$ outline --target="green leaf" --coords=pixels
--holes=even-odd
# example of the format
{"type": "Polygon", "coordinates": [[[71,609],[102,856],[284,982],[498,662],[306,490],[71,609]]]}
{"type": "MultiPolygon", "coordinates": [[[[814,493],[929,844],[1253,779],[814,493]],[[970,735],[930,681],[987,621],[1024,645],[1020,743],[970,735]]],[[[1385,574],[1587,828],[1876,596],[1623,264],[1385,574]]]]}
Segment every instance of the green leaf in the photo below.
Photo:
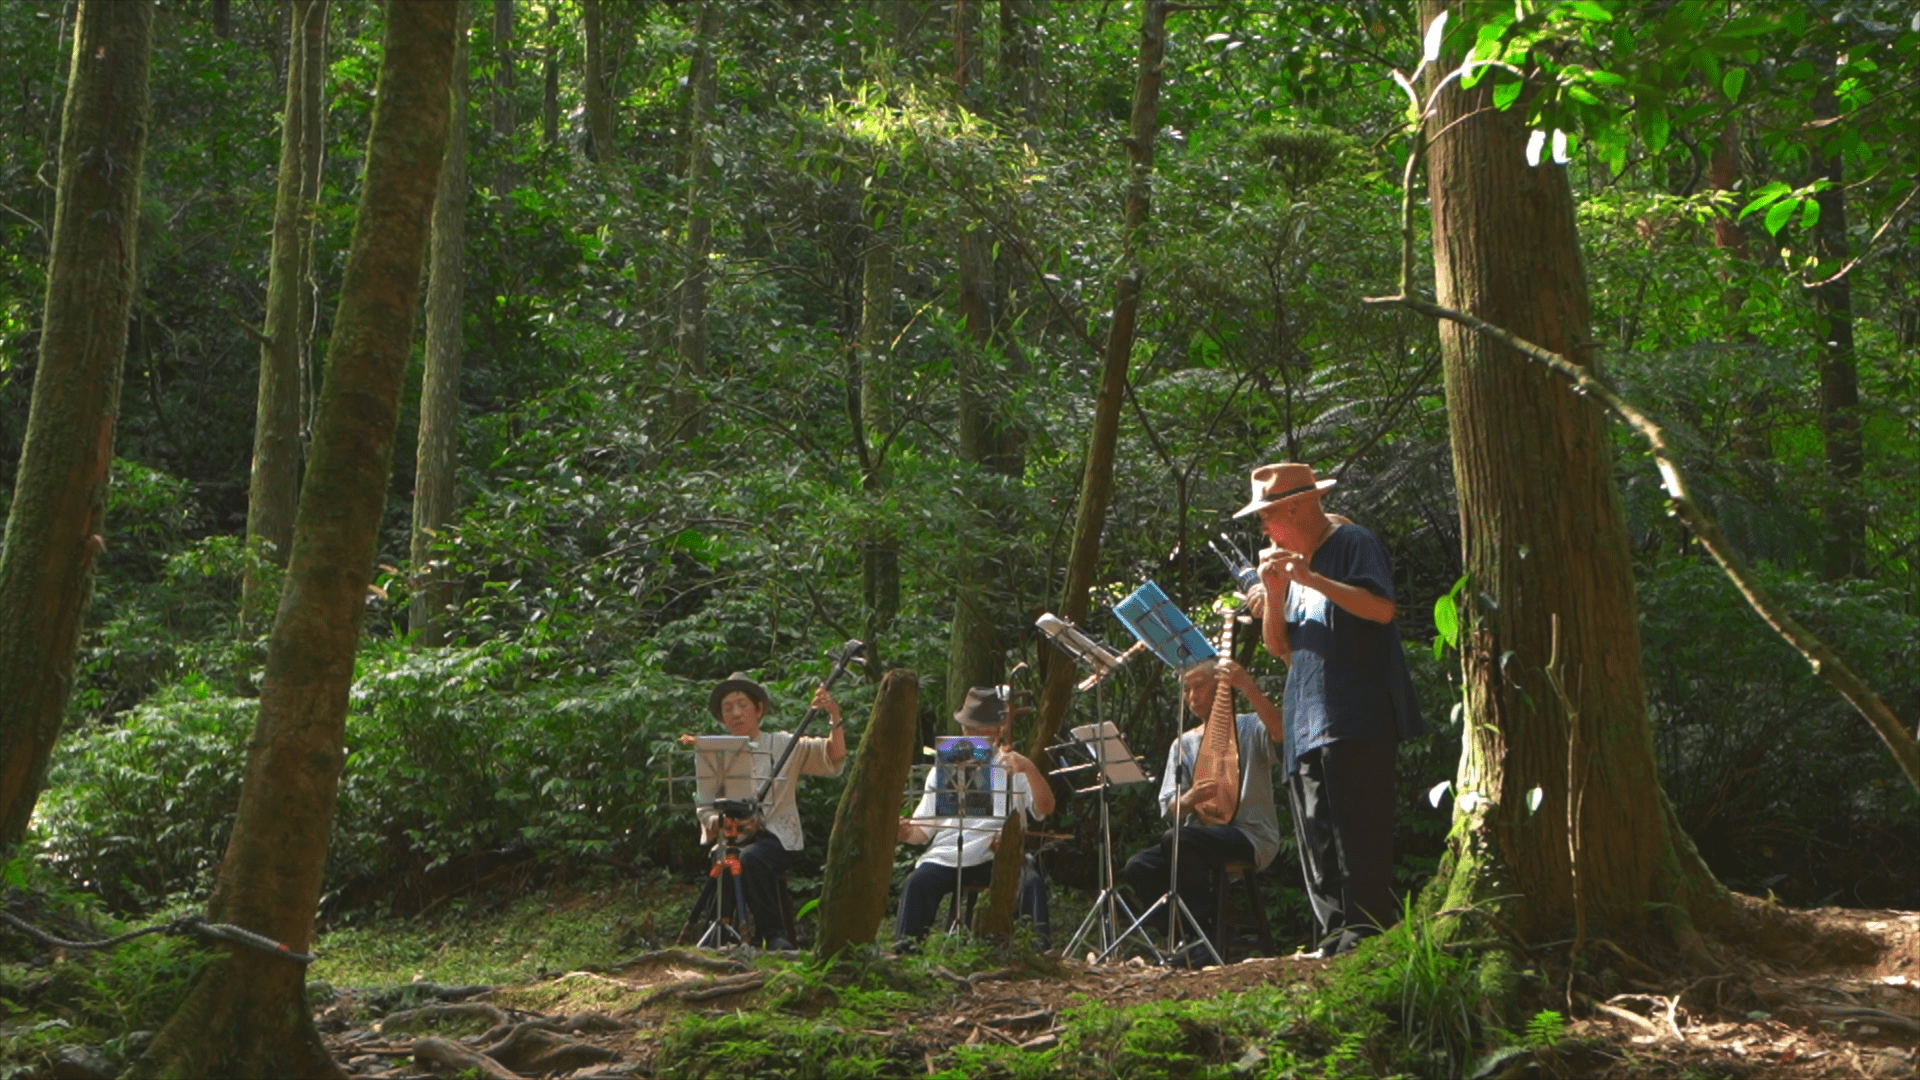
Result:
{"type": "Polygon", "coordinates": [[[1573,0],[1564,7],[1578,17],[1592,21],[1611,22],[1614,17],[1612,13],[1595,0],[1573,0]]]}
{"type": "Polygon", "coordinates": [[[1437,634],[1449,646],[1457,647],[1459,636],[1458,610],[1455,597],[1450,594],[1438,598],[1434,604],[1433,613],[1437,634]]]}
{"type": "Polygon", "coordinates": [[[1544,799],[1544,790],[1539,786],[1534,786],[1527,794],[1526,803],[1530,813],[1537,812],[1544,799]]]}
{"type": "Polygon", "coordinates": [[[1820,219],[1821,211],[1821,205],[1817,199],[1809,198],[1804,200],[1802,210],[1800,225],[1802,229],[1813,229],[1820,219]]]}
{"type": "Polygon", "coordinates": [[[1765,219],[1765,227],[1770,234],[1777,235],[1790,219],[1794,211],[1803,200],[1795,198],[1793,199],[1784,199],[1776,203],[1768,212],[1765,219]]]}
{"type": "Polygon", "coordinates": [[[1722,89],[1729,102],[1737,103],[1744,86],[1747,72],[1745,68],[1735,68],[1726,70],[1722,83],[1722,89]]]}
{"type": "Polygon", "coordinates": [[[1664,104],[1655,102],[1642,109],[1641,122],[1642,135],[1649,151],[1657,152],[1664,148],[1667,143],[1670,131],[1668,117],[1664,104]]]}
{"type": "Polygon", "coordinates": [[[1792,189],[1788,184],[1776,180],[1755,191],[1750,202],[1741,212],[1738,217],[1742,220],[1751,214],[1774,203],[1790,193],[1792,189]]]}
{"type": "Polygon", "coordinates": [[[1492,94],[1492,101],[1495,108],[1499,110],[1504,110],[1510,107],[1517,99],[1525,83],[1518,80],[1508,82],[1499,84],[1494,87],[1492,94]]]}

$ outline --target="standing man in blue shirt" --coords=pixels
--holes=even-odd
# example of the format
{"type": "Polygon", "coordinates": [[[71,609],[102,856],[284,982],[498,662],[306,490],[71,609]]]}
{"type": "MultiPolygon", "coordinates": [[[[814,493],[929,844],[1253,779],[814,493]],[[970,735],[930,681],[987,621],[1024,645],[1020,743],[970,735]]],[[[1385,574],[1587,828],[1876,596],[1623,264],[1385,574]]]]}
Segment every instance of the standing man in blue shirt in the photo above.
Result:
{"type": "Polygon", "coordinates": [[[1384,544],[1367,529],[1322,510],[1321,493],[1337,481],[1316,478],[1309,464],[1280,463],[1261,466],[1251,472],[1251,500],[1234,517],[1257,514],[1272,545],[1261,553],[1259,614],[1274,609],[1263,621],[1264,647],[1289,665],[1282,710],[1285,730],[1284,771],[1307,892],[1322,934],[1316,955],[1338,955],[1397,921],[1400,909],[1391,889],[1397,742],[1425,731],[1397,630],[1391,566],[1384,544]]]}

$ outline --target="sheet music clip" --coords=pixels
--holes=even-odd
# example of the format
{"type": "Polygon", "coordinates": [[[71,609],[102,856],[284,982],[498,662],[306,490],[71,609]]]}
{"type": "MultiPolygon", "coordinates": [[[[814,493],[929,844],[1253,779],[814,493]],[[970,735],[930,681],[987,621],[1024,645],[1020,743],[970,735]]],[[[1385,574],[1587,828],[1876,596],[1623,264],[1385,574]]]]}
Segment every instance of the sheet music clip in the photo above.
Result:
{"type": "Polygon", "coordinates": [[[1194,625],[1166,596],[1154,582],[1148,581],[1114,607],[1114,612],[1124,625],[1163,662],[1178,671],[1217,656],[1216,651],[1194,625]]]}

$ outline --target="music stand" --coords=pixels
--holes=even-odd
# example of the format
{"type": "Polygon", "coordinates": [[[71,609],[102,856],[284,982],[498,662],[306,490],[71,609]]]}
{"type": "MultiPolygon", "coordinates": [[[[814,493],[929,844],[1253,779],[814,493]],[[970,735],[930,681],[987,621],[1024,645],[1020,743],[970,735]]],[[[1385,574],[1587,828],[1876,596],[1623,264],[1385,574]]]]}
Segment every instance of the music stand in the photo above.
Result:
{"type": "Polygon", "coordinates": [[[718,827],[712,844],[709,875],[680,935],[683,942],[711,903],[713,913],[710,922],[695,943],[696,947],[719,947],[746,942],[737,923],[746,907],[739,854],[744,824],[758,812],[753,771],[755,748],[747,736],[704,735],[695,737],[693,752],[695,764],[695,808],[714,810],[718,827]]]}
{"type": "MultiPolygon", "coordinates": [[[[1114,787],[1148,782],[1152,779],[1127,747],[1117,727],[1110,720],[1071,728],[1071,733],[1091,759],[1097,777],[1093,786],[1075,789],[1077,794],[1098,790],[1100,799],[1101,860],[1098,867],[1101,889],[1088,913],[1065,947],[1062,955],[1071,956],[1096,923],[1100,926],[1100,959],[1107,957],[1125,936],[1113,933],[1120,926],[1119,913],[1137,926],[1138,922],[1120,892],[1114,871],[1108,791],[1114,787]]],[[[1140,930],[1141,942],[1159,959],[1164,959],[1146,931],[1140,930]]],[[[1087,766],[1072,766],[1059,772],[1081,769],[1087,766]]]]}

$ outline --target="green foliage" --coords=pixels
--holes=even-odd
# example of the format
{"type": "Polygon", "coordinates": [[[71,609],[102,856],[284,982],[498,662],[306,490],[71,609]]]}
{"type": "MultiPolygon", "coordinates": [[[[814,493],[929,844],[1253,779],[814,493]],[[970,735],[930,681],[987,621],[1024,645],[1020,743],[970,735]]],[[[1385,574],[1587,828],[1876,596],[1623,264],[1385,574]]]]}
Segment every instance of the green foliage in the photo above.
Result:
{"type": "Polygon", "coordinates": [[[1537,1013],[1528,1021],[1525,1032],[1525,1041],[1528,1045],[1539,1048],[1550,1049],[1566,1037],[1566,1017],[1557,1011],[1546,1009],[1537,1013]]]}
{"type": "MultiPolygon", "coordinates": [[[[136,1055],[147,1037],[171,1015],[196,971],[217,955],[187,937],[147,935],[103,951],[72,951],[50,958],[11,929],[0,930],[0,1075],[50,1075],[61,1049],[78,1045],[96,1048],[109,1066],[120,1067],[136,1055]]],[[[17,858],[6,865],[8,911],[65,938],[98,939],[134,929],[105,915],[96,897],[68,890],[64,882],[28,860],[17,858]]]]}

